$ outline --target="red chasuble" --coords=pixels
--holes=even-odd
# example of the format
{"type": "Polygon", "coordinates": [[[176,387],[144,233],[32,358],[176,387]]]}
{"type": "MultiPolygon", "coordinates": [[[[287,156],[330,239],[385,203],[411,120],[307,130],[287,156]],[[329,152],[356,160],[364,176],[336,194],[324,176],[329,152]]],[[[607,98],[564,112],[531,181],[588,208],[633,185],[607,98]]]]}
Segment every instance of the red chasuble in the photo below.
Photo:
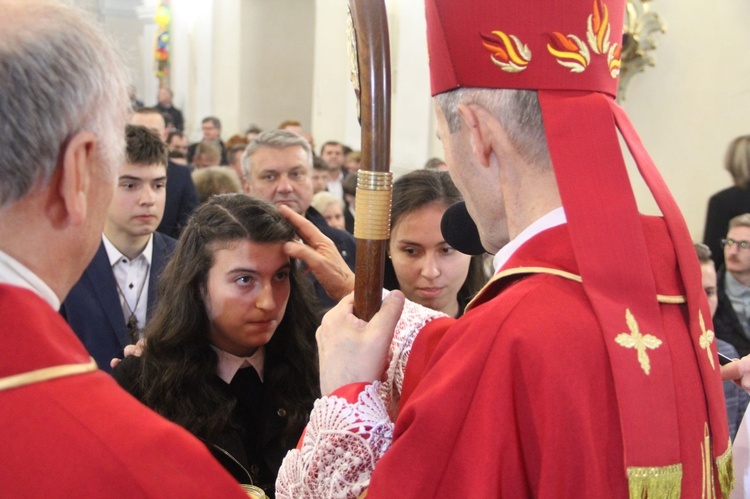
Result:
{"type": "Polygon", "coordinates": [[[94,367],[86,350],[65,322],[51,307],[32,292],[14,286],[0,285],[0,350],[3,356],[0,370],[0,497],[78,497],[85,498],[116,497],[247,498],[238,485],[210,455],[203,445],[186,431],[158,416],[124,392],[110,376],[94,367]],[[78,374],[61,375],[60,371],[51,379],[18,386],[17,375],[59,366],[78,374]]]}
{"type": "MultiPolygon", "coordinates": [[[[459,321],[443,319],[429,323],[418,336],[411,351],[392,446],[378,462],[366,497],[629,497],[620,415],[622,410],[635,411],[645,423],[663,421],[653,402],[643,397],[636,407],[619,407],[605,337],[581,285],[566,225],[543,231],[520,247],[459,321]]],[[[708,408],[695,351],[716,357],[713,344],[708,351],[695,348],[687,326],[687,311],[671,241],[661,218],[642,218],[666,336],[659,339],[669,346],[672,368],[668,374],[655,358],[648,368],[653,380],[672,377],[678,414],[674,423],[680,451],[682,497],[721,497],[719,477],[713,460],[726,464],[729,456],[712,456],[708,433],[708,408]]],[[[641,351],[622,342],[636,364],[649,357],[649,347],[641,351]]],[[[632,337],[636,323],[627,320],[622,310],[622,333],[632,337]]],[[[668,442],[656,440],[647,444],[655,453],[668,442]]],[[[660,497],[670,497],[681,492],[677,489],[658,491],[660,497]]],[[[675,471],[665,462],[659,464],[665,473],[675,471]]],[[[719,380],[705,390],[722,390],[719,380]]]]}

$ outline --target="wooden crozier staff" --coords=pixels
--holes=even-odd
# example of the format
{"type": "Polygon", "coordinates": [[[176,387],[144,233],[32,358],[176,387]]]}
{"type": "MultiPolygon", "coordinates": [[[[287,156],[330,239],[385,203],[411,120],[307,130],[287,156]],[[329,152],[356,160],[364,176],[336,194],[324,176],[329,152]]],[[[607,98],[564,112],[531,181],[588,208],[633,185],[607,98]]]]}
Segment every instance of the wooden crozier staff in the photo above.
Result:
{"type": "Polygon", "coordinates": [[[358,99],[361,130],[361,168],[358,173],[354,235],[357,240],[357,249],[355,273],[354,315],[368,322],[381,306],[386,247],[390,231],[392,176],[390,169],[390,53],[387,18],[384,0],[349,0],[350,21],[349,32],[352,79],[358,99]]]}

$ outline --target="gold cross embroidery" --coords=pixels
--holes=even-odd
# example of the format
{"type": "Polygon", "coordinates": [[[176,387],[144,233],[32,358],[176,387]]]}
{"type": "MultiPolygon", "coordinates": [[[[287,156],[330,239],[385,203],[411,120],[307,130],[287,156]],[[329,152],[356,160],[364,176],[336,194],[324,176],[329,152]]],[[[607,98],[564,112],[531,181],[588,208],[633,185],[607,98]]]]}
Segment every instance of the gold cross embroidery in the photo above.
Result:
{"type": "Polygon", "coordinates": [[[634,317],[630,310],[626,308],[626,320],[630,333],[621,333],[616,336],[615,341],[620,345],[626,348],[634,348],[637,352],[637,357],[641,367],[647,376],[650,372],[650,361],[647,353],[647,349],[657,349],[663,342],[651,334],[642,334],[634,317]]]}
{"type": "Polygon", "coordinates": [[[709,361],[712,369],[716,369],[715,368],[713,357],[710,347],[711,343],[714,341],[715,335],[713,331],[706,329],[704,319],[701,312],[699,310],[699,322],[702,333],[699,339],[699,344],[702,349],[706,350],[709,361]]]}

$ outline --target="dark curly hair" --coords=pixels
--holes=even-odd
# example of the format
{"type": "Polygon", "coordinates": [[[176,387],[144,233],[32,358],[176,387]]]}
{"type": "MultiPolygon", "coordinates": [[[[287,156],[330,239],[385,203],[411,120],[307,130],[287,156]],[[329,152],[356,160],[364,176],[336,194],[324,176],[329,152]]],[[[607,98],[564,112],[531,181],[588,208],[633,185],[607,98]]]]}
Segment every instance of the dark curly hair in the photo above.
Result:
{"type": "MultiPolygon", "coordinates": [[[[259,243],[285,242],[295,238],[294,228],[270,203],[241,194],[219,195],[198,208],[183,231],[174,253],[159,280],[159,303],[144,332],[146,342],[142,366],[135,388],[143,402],[160,414],[202,438],[210,439],[232,424],[231,415],[236,401],[223,390],[217,372],[218,358],[209,341],[210,322],[203,299],[209,271],[214,263],[214,252],[234,242],[247,240],[259,243]]],[[[319,316],[313,309],[314,297],[307,279],[300,275],[293,261],[290,277],[290,295],[284,317],[265,349],[265,366],[264,382],[268,393],[288,410],[287,431],[304,425],[315,399],[320,396],[316,350],[314,336],[319,316]]]]}

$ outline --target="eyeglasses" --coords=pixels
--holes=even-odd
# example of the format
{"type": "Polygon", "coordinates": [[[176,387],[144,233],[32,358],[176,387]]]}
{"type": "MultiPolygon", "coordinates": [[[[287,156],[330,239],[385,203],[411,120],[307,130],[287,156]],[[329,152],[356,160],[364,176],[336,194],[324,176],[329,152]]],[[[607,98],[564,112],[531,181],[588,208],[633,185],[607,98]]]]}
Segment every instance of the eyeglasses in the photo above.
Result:
{"type": "Polygon", "coordinates": [[[731,239],[722,239],[721,244],[723,248],[734,246],[736,244],[739,250],[750,250],[750,241],[739,241],[731,239]]]}

